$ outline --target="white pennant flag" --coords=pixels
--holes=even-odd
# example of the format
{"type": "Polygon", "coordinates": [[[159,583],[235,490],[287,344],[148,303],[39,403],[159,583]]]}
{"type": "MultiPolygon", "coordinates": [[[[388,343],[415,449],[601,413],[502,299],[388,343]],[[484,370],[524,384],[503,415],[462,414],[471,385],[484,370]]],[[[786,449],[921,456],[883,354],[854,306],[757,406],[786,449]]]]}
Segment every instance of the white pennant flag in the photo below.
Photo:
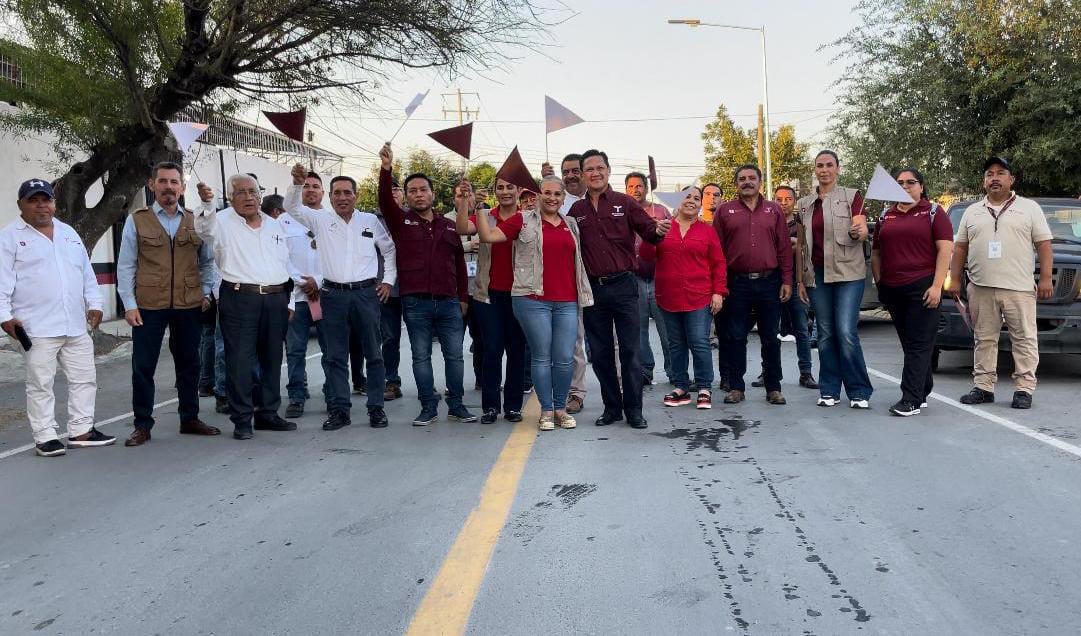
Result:
{"type": "Polygon", "coordinates": [[[657,191],[653,192],[653,196],[665,206],[674,211],[678,209],[687,197],[693,190],[688,188],[681,191],[675,192],[661,192],[657,191]]]}
{"type": "Polygon", "coordinates": [[[404,110],[408,118],[410,117],[423,102],[430,90],[430,89],[422,93],[417,93],[404,110]]]}
{"type": "Polygon", "coordinates": [[[171,133],[176,140],[179,148],[185,154],[190,147],[208,128],[208,124],[193,122],[169,122],[168,126],[171,133]]]}
{"type": "Polygon", "coordinates": [[[872,178],[868,186],[865,198],[872,200],[879,200],[889,202],[914,203],[912,198],[881,165],[876,165],[872,178]]]}
{"type": "Polygon", "coordinates": [[[584,122],[585,120],[564,106],[560,104],[550,97],[545,95],[546,134],[584,122]]]}

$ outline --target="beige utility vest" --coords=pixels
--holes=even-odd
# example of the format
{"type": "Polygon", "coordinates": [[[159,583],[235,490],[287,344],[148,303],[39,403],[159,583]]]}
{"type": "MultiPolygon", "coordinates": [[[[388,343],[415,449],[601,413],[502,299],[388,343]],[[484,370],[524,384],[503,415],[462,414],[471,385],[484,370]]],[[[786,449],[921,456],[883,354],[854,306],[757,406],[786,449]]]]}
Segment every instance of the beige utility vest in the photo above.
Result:
{"type": "MultiPolygon", "coordinates": [[[[830,283],[863,280],[866,276],[866,265],[862,241],[852,239],[849,235],[852,214],[851,208],[857,189],[837,186],[822,198],[823,238],[823,266],[825,283],[830,283]]],[[[805,243],[803,253],[805,270],[804,283],[808,288],[815,285],[814,266],[812,260],[813,243],[812,228],[813,207],[818,195],[814,194],[802,198],[797,202],[796,213],[804,230],[805,243]]]]}
{"type": "Polygon", "coordinates": [[[137,260],[135,276],[135,297],[139,309],[155,310],[171,308],[188,309],[201,306],[203,295],[198,259],[198,254],[202,241],[195,232],[193,213],[182,209],[178,211],[182,216],[176,235],[172,240],[152,210],[144,208],[132,214],[137,236],[137,260]]]}
{"type": "MultiPolygon", "coordinates": [[[[523,227],[513,246],[514,281],[511,292],[513,296],[543,295],[543,220],[540,211],[523,212],[523,227]]],[[[586,273],[582,257],[579,230],[575,220],[561,213],[560,215],[570,230],[575,244],[575,276],[579,307],[585,307],[594,305],[593,295],[586,273]]]]}

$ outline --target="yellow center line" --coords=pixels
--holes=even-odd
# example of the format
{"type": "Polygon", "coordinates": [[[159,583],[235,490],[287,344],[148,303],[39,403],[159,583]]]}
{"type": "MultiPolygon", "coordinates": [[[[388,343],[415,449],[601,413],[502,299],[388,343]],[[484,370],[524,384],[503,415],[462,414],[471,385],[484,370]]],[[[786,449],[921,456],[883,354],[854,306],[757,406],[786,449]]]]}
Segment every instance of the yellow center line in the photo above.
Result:
{"type": "Polygon", "coordinates": [[[523,410],[523,420],[516,424],[488,476],[476,506],[469,514],[430,587],[417,609],[406,632],[407,636],[434,635],[455,635],[464,633],[492,554],[513,503],[521,476],[537,436],[537,420],[540,414],[539,403],[534,393],[523,410]]]}

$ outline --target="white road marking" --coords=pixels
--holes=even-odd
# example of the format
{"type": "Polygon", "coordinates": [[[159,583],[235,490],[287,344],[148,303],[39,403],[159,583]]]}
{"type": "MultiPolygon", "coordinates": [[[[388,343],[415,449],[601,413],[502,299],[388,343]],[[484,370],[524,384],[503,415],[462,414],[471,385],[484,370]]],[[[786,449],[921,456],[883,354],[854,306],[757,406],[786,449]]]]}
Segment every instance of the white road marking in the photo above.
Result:
{"type": "MultiPolygon", "coordinates": [[[[31,443],[8,450],[0,453],[0,460],[16,455],[35,448],[35,443],[31,443]]],[[[94,427],[99,428],[103,426],[134,417],[134,412],[128,412],[99,422],[95,422],[94,427]]],[[[177,398],[173,398],[154,405],[153,410],[179,402],[177,398]]],[[[321,352],[304,357],[307,360],[322,356],[321,352]]],[[[67,439],[67,433],[60,435],[60,439],[67,439]]],[[[283,364],[281,368],[286,369],[288,364],[283,364]]]]}
{"type": "MultiPolygon", "coordinates": [[[[929,397],[1026,436],[1078,457],[1081,457],[1081,447],[1043,433],[971,405],[967,405],[933,391],[929,397]]],[[[868,372],[872,375],[899,385],[901,384],[901,379],[868,367],[868,372]]]]}

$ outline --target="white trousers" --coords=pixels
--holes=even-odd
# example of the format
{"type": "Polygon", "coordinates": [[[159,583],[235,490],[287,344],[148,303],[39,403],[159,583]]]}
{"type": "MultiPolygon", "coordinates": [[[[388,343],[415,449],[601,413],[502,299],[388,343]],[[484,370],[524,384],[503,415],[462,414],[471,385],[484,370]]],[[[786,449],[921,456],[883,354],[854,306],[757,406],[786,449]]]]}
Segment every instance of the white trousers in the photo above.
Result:
{"type": "Polygon", "coordinates": [[[26,409],[35,443],[40,444],[58,438],[58,426],[55,417],[54,381],[58,362],[67,379],[68,387],[68,416],[67,429],[69,438],[90,432],[94,421],[96,394],[96,373],[93,344],[89,334],[71,337],[32,338],[32,348],[24,353],[27,374],[26,389],[26,409]]]}

